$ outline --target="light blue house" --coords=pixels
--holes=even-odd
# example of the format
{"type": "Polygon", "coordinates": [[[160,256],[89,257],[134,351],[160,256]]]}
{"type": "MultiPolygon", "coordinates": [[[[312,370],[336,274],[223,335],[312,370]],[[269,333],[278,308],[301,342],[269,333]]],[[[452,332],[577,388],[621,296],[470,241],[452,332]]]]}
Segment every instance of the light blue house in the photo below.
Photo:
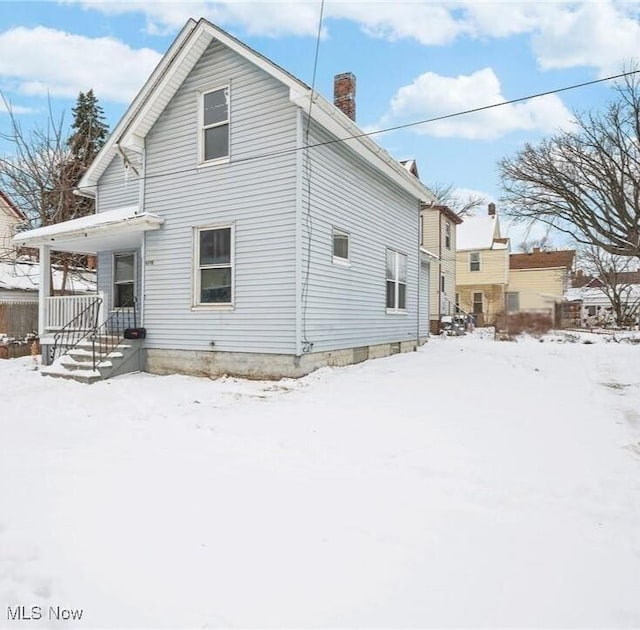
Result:
{"type": "MultiPolygon", "coordinates": [[[[427,338],[429,326],[428,253],[420,250],[419,224],[420,204],[436,201],[431,192],[361,131],[345,113],[275,64],[205,20],[188,22],[134,101],[81,181],[78,193],[96,198],[97,214],[18,235],[19,244],[41,247],[42,286],[46,286],[50,249],[98,254],[98,293],[93,304],[60,306],[55,296],[40,299],[40,333],[45,350],[57,343],[56,356],[77,343],[70,356],[57,359],[54,371],[81,374],[91,362],[86,381],[129,369],[144,369],[152,373],[233,374],[255,377],[301,376],[322,365],[341,365],[413,349],[427,338]],[[127,335],[140,338],[121,343],[122,328],[134,329],[127,335]]],[[[340,75],[336,93],[352,106],[356,83],[351,75],[340,75]]]]}

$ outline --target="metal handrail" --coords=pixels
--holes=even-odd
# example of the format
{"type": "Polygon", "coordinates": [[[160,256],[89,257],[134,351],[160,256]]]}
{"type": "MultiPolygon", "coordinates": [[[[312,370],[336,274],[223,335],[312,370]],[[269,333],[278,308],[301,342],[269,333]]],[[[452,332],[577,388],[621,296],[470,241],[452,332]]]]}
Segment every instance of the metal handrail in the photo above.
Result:
{"type": "Polygon", "coordinates": [[[98,296],[86,306],[73,318],[58,331],[54,334],[54,345],[51,360],[57,359],[58,348],[65,348],[65,353],[74,348],[82,341],[88,337],[98,326],[98,321],[100,313],[100,307],[103,301],[102,297],[98,296]]]}
{"type": "Polygon", "coordinates": [[[92,360],[93,370],[95,371],[101,360],[124,342],[124,330],[131,328],[136,328],[138,319],[137,312],[137,300],[134,296],[134,298],[120,307],[112,313],[108,319],[92,331],[90,337],[92,344],[92,360]]]}

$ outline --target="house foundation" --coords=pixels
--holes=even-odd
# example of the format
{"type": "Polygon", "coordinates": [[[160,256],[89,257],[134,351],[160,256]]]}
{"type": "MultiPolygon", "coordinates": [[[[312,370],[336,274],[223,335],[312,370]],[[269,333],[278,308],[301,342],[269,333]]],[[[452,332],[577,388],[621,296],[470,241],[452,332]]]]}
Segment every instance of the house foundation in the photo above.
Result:
{"type": "MultiPolygon", "coordinates": [[[[261,380],[302,377],[319,368],[328,366],[335,367],[345,366],[370,359],[386,357],[394,354],[413,351],[417,349],[419,343],[414,340],[305,354],[299,357],[294,355],[259,353],[154,349],[143,350],[145,372],[163,375],[178,373],[193,376],[208,377],[217,377],[225,375],[261,380]]],[[[419,340],[420,345],[425,342],[425,338],[419,340]]]]}

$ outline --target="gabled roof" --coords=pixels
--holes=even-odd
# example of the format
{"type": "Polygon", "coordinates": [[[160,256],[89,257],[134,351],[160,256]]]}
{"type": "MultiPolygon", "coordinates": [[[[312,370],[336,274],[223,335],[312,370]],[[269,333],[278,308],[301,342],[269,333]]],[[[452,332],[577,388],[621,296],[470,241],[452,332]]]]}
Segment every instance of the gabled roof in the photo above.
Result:
{"type": "Polygon", "coordinates": [[[575,250],[563,250],[559,251],[541,251],[526,253],[510,254],[510,270],[529,269],[554,268],[563,267],[569,270],[572,268],[575,255],[575,250]]]}
{"type": "Polygon", "coordinates": [[[0,202],[1,200],[0,206],[4,206],[17,218],[24,221],[26,218],[24,215],[4,192],[0,190],[0,202]]]}
{"type": "Polygon", "coordinates": [[[497,249],[505,249],[508,245],[508,239],[506,243],[499,242],[507,239],[501,239],[499,223],[497,215],[484,215],[478,216],[467,217],[457,230],[456,250],[480,250],[496,248],[497,249]],[[502,247],[494,247],[494,241],[502,247]]]}
{"type": "Polygon", "coordinates": [[[423,206],[423,209],[432,209],[438,211],[455,224],[458,225],[462,223],[463,219],[450,208],[445,205],[432,205],[430,206],[423,206]]]}
{"type": "Polygon", "coordinates": [[[379,171],[383,173],[406,191],[421,200],[429,202],[435,201],[433,194],[360,129],[341,111],[304,83],[239,40],[204,19],[196,21],[189,19],[171,46],[131,104],[102,149],[79,183],[78,193],[94,197],[97,182],[116,154],[124,150],[141,151],[144,146],[144,138],[198,61],[208,46],[214,39],[249,61],[288,87],[290,101],[305,111],[310,111],[313,119],[357,153],[379,171]]]}

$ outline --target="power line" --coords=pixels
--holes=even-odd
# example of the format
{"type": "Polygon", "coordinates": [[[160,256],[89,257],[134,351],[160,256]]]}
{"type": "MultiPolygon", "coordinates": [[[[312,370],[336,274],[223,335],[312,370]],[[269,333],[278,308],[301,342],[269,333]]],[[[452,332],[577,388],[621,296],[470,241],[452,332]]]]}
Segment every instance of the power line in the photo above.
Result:
{"type": "MultiPolygon", "coordinates": [[[[224,164],[237,164],[287,155],[303,150],[317,148],[333,144],[344,143],[348,141],[418,126],[480,112],[546,96],[574,90],[626,77],[640,73],[640,69],[625,72],[590,81],[575,84],[491,104],[425,119],[352,135],[347,138],[339,138],[302,146],[272,151],[265,153],[236,157],[224,164]]],[[[196,167],[190,167],[185,169],[166,171],[152,175],[146,175],[142,178],[132,178],[134,182],[143,179],[147,181],[156,178],[193,172],[196,167]]],[[[75,189],[62,187],[50,189],[53,191],[62,192],[75,189]]],[[[16,165],[0,158],[0,160],[20,170],[16,165]]],[[[85,188],[96,188],[98,184],[92,184],[85,188]]],[[[222,164],[211,166],[218,169],[222,164]]]]}

